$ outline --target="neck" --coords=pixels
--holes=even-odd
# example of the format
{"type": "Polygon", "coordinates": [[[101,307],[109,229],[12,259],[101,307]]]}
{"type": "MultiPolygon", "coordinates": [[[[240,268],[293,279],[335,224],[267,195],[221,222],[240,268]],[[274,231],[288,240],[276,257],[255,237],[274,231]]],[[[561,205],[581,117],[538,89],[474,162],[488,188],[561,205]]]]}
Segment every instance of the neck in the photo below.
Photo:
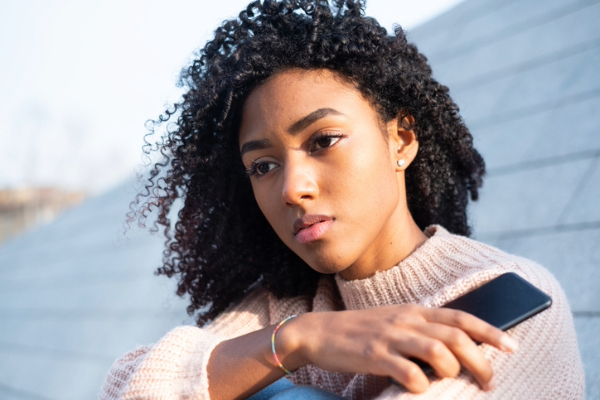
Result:
{"type": "Polygon", "coordinates": [[[407,207],[399,207],[394,216],[379,235],[380,237],[367,252],[352,265],[339,273],[340,277],[346,280],[364,279],[373,275],[379,271],[384,271],[393,267],[410,255],[427,240],[427,236],[421,231],[414,221],[407,207]]]}

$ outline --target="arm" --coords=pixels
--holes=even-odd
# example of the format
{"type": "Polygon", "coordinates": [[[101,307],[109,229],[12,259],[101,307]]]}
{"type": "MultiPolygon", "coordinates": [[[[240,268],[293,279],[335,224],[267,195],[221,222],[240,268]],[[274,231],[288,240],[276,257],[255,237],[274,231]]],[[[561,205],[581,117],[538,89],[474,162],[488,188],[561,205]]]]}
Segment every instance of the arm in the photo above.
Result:
{"type": "Polygon", "coordinates": [[[157,343],[151,346],[142,347],[128,353],[114,363],[99,394],[99,398],[103,400],[130,399],[168,399],[191,398],[208,399],[207,393],[208,381],[205,373],[209,355],[213,348],[225,338],[206,330],[191,326],[181,326],[172,330],[157,343]]]}
{"type": "MultiPolygon", "coordinates": [[[[414,392],[424,392],[430,384],[423,372],[408,358],[417,357],[430,363],[439,377],[454,377],[459,374],[461,365],[468,369],[484,389],[491,389],[490,382],[493,374],[489,364],[471,338],[508,350],[514,344],[507,335],[470,315],[459,311],[444,309],[431,309],[414,305],[380,307],[368,310],[308,313],[286,323],[277,335],[276,348],[282,363],[288,370],[294,370],[308,364],[314,364],[325,370],[337,372],[362,373],[393,377],[414,392]]],[[[237,338],[225,341],[215,348],[208,363],[209,389],[211,399],[220,400],[246,398],[284,375],[274,362],[270,346],[270,337],[274,327],[270,326],[237,338]]]]}
{"type": "MultiPolygon", "coordinates": [[[[131,398],[144,399],[175,399],[184,398],[209,399],[208,389],[207,364],[212,351],[221,342],[237,335],[263,328],[269,324],[269,296],[265,290],[257,290],[249,295],[242,303],[232,307],[203,329],[192,326],[180,326],[167,333],[160,341],[153,345],[141,347],[126,354],[115,362],[108,373],[106,380],[99,394],[99,399],[106,400],[127,399],[131,398]]],[[[304,305],[299,302],[291,302],[297,312],[301,311],[304,305]]]]}
{"type": "MultiPolygon", "coordinates": [[[[363,373],[393,377],[414,392],[421,392],[428,387],[429,381],[408,357],[419,357],[430,363],[439,376],[457,376],[461,364],[471,371],[482,386],[486,387],[492,376],[492,369],[468,335],[482,342],[502,347],[503,333],[469,315],[451,310],[435,310],[412,305],[380,307],[368,310],[306,313],[286,323],[277,335],[276,349],[283,365],[291,371],[308,364],[314,364],[323,369],[335,372],[363,373]]],[[[264,290],[252,294],[240,305],[226,312],[205,329],[187,326],[174,329],[155,345],[137,350],[128,354],[114,364],[100,395],[101,399],[152,398],[176,399],[181,397],[222,399],[245,398],[283,376],[282,372],[274,362],[270,347],[270,336],[274,328],[269,322],[269,298],[264,290]]],[[[292,314],[305,312],[306,304],[287,299],[287,312],[292,314]]]]}

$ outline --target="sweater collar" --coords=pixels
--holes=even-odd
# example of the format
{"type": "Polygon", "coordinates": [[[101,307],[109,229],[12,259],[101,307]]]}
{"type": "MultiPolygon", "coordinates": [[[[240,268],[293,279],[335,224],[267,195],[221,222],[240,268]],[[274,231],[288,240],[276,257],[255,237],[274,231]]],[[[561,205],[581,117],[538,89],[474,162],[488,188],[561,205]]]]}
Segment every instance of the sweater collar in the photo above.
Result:
{"type": "Polygon", "coordinates": [[[465,274],[464,265],[459,261],[462,257],[458,253],[465,253],[463,241],[468,239],[453,235],[440,226],[434,225],[427,228],[424,232],[428,239],[410,255],[395,266],[387,270],[378,272],[370,277],[363,279],[348,281],[336,274],[335,279],[346,309],[363,309],[392,304],[420,303],[457,279],[465,274]]]}

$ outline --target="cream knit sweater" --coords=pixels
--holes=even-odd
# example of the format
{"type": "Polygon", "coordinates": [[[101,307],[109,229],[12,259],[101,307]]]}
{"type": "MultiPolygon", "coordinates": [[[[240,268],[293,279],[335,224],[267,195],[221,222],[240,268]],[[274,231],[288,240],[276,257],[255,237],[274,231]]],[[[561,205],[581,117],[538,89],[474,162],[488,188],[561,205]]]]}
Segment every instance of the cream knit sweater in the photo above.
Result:
{"type": "Polygon", "coordinates": [[[508,331],[520,346],[516,353],[504,353],[487,345],[480,346],[495,372],[497,388],[491,392],[481,391],[468,372],[462,372],[457,378],[433,379],[431,386],[425,393],[417,395],[406,392],[403,388],[390,384],[388,378],[359,374],[345,374],[328,372],[311,365],[302,368],[290,377],[295,384],[316,386],[350,399],[553,399],[581,399],[584,395],[584,376],[571,314],[566,298],[559,284],[549,272],[531,261],[507,254],[497,249],[469,239],[451,234],[439,226],[432,226],[425,231],[430,238],[411,255],[394,267],[363,280],[346,281],[338,276],[334,278],[344,304],[337,301],[333,280],[322,279],[315,296],[278,299],[263,289],[254,291],[240,304],[233,306],[204,329],[188,326],[175,328],[154,345],[136,349],[115,362],[100,393],[100,399],[209,399],[207,365],[211,352],[221,341],[275,324],[292,314],[345,309],[362,309],[391,304],[415,303],[430,307],[438,307],[505,272],[515,272],[552,297],[552,307],[508,331]]]}

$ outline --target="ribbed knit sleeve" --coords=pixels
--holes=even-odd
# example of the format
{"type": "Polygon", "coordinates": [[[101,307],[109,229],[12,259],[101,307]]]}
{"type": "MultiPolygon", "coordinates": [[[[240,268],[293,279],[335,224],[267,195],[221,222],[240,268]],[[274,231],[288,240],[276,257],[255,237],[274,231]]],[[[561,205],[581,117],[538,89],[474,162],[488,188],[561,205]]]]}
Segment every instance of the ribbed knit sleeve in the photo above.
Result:
{"type": "Polygon", "coordinates": [[[153,346],[143,347],[127,354],[113,364],[99,397],[103,399],[179,399],[185,398],[208,399],[208,382],[206,369],[211,352],[225,338],[191,326],[183,326],[174,329],[153,346]]]}
{"type": "Polygon", "coordinates": [[[181,326],[172,330],[156,344],[139,348],[126,354],[114,363],[98,397],[103,400],[130,399],[152,399],[171,400],[187,398],[200,400],[209,399],[208,388],[207,365],[213,349],[224,340],[260,329],[270,324],[269,304],[271,296],[265,290],[258,290],[247,297],[243,303],[233,306],[204,329],[193,326],[181,326]]]}

